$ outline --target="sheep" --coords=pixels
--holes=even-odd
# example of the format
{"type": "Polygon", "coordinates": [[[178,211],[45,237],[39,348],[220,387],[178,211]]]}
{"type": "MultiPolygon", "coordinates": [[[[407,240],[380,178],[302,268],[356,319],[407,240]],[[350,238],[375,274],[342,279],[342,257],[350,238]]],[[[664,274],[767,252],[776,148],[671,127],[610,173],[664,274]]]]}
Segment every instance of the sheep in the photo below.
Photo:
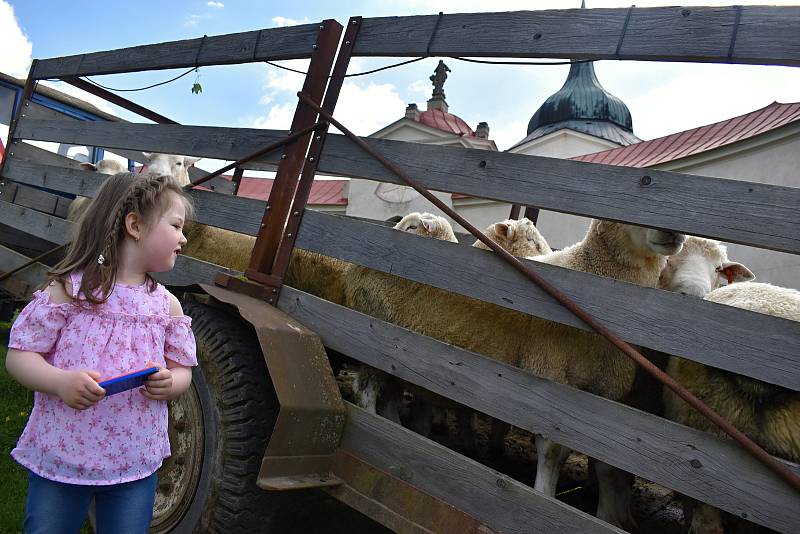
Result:
{"type": "MultiPolygon", "coordinates": [[[[770,453],[795,462],[800,461],[800,393],[788,389],[673,356],[668,364],[667,373],[770,453]]],[[[741,282],[718,288],[707,294],[704,299],[708,301],[775,316],[794,321],[800,321],[800,291],[763,283],[741,282]]],[[[724,433],[669,390],[664,389],[665,415],[671,420],[724,437],[724,433]]],[[[724,524],[741,521],[706,504],[696,504],[688,500],[684,502],[690,519],[693,532],[722,532],[724,524]]]]}
{"type": "MultiPolygon", "coordinates": [[[[484,234],[511,254],[520,257],[531,257],[552,251],[545,239],[530,220],[524,218],[518,220],[510,219],[492,224],[484,230],[484,234]]],[[[430,425],[425,421],[430,415],[427,410],[430,403],[435,407],[452,407],[456,414],[462,447],[468,455],[475,456],[477,452],[475,437],[476,432],[472,411],[441,397],[412,386],[410,388],[415,395],[422,400],[422,409],[412,413],[411,427],[418,429],[423,433],[429,430],[430,425]]],[[[504,439],[510,428],[509,424],[497,419],[492,419],[488,445],[489,453],[493,456],[501,456],[504,451],[504,439]]],[[[476,240],[471,246],[485,250],[491,250],[482,241],[476,240]]],[[[462,301],[467,297],[461,297],[462,301]]]]}
{"type": "MultiPolygon", "coordinates": [[[[595,334],[532,317],[526,327],[519,367],[530,373],[591,392],[613,400],[623,400],[631,390],[636,372],[635,364],[609,342],[595,334]]],[[[563,250],[534,258],[535,261],[582,271],[648,287],[655,287],[668,255],[678,253],[685,239],[683,234],[594,219],[582,241],[563,250]]],[[[560,467],[570,451],[541,435],[536,435],[537,470],[534,488],[550,496],[554,496],[560,467]]],[[[633,522],[626,505],[613,507],[611,497],[617,482],[601,475],[607,471],[598,465],[600,500],[596,516],[610,523],[620,526],[631,526],[633,522]]]]}
{"type": "MultiPolygon", "coordinates": [[[[491,225],[483,232],[490,238],[511,254],[518,257],[529,258],[553,252],[549,245],[533,223],[527,217],[518,220],[510,219],[491,225]]],[[[477,239],[472,246],[485,250],[491,249],[481,241],[477,239]]]]}
{"type": "Polygon", "coordinates": [[[200,158],[178,155],[143,152],[146,159],[145,163],[149,172],[173,177],[181,186],[187,186],[190,182],[188,169],[197,162],[200,158]]]}
{"type": "Polygon", "coordinates": [[[753,280],[756,276],[745,266],[737,262],[733,262],[728,259],[726,247],[718,241],[689,235],[680,253],[669,257],[659,279],[659,288],[687,295],[702,297],[718,287],[724,282],[729,283],[753,280]]]}
{"type": "MultiPolygon", "coordinates": [[[[677,357],[671,357],[667,367],[668,374],[769,452],[795,462],[800,461],[800,393],[777,386],[677,357]]],[[[767,284],[752,282],[754,274],[743,265],[728,260],[725,247],[716,241],[699,238],[689,238],[685,250],[669,259],[669,264],[662,274],[660,288],[702,297],[708,301],[784,318],[800,322],[800,291],[767,284]],[[719,287],[724,278],[730,284],[719,287]]],[[[684,499],[686,513],[693,532],[723,532],[725,524],[732,526],[742,521],[711,506],[684,499]]],[[[677,422],[724,437],[722,431],[665,388],[663,396],[666,417],[677,422]]]]}
{"type": "MultiPolygon", "coordinates": [[[[123,164],[117,160],[103,159],[96,164],[88,163],[80,163],[80,169],[88,171],[98,172],[102,174],[113,175],[127,170],[123,164]]],[[[77,222],[80,217],[88,207],[90,199],[82,196],[77,196],[70,204],[68,210],[67,221],[77,222]]]]}
{"type": "MultiPolygon", "coordinates": [[[[404,291],[413,292],[420,284],[361,266],[351,265],[344,273],[342,279],[344,290],[344,304],[353,309],[387,320],[392,313],[384,306],[400,300],[404,291]],[[387,290],[392,289],[392,293],[380,302],[374,300],[372,295],[366,294],[375,284],[387,290]]],[[[403,384],[388,374],[367,366],[361,366],[355,373],[353,385],[353,394],[357,405],[371,412],[380,414],[396,423],[400,423],[400,410],[403,397],[403,384]]],[[[423,237],[453,242],[458,242],[449,222],[444,218],[428,213],[414,212],[405,216],[394,226],[395,230],[412,233],[423,237]]],[[[420,433],[427,434],[430,427],[415,427],[420,433]]],[[[417,420],[429,425],[430,414],[417,420]]]]}

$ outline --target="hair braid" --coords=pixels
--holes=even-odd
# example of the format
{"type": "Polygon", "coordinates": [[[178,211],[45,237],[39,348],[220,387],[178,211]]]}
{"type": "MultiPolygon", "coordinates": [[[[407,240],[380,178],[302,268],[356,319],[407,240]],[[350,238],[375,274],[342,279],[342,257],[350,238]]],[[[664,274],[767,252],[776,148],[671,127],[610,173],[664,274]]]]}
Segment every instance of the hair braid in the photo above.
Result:
{"type": "MultiPolygon", "coordinates": [[[[187,198],[178,184],[171,177],[149,173],[140,174],[118,173],[105,181],[77,226],[76,236],[65,258],[49,272],[51,279],[64,281],[72,271],[83,271],[80,293],[86,301],[97,304],[105,301],[116,283],[116,277],[120,259],[119,253],[126,236],[125,220],[128,214],[135,213],[139,215],[145,230],[167,206],[166,192],[176,193],[183,200],[188,212],[191,208],[187,198]],[[100,297],[94,294],[99,287],[100,297]]],[[[151,291],[156,288],[155,280],[149,279],[151,291]]]]}

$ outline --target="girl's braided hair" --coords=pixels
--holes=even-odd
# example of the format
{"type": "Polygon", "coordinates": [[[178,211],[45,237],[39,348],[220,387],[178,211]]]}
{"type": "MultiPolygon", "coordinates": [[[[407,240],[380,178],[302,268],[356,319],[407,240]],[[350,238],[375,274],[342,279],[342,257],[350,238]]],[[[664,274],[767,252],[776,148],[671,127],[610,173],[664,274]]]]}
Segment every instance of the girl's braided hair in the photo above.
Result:
{"type": "MultiPolygon", "coordinates": [[[[47,285],[55,279],[64,285],[72,272],[83,271],[81,284],[77,292],[78,299],[94,304],[105,302],[113,289],[116,279],[120,258],[121,246],[126,236],[125,219],[128,214],[135,213],[141,217],[146,231],[168,208],[173,194],[182,200],[188,212],[191,207],[189,200],[180,186],[171,177],[149,173],[136,174],[125,172],[110,176],[101,186],[92,202],[73,228],[73,238],[64,259],[49,271],[47,285]]],[[[147,283],[149,292],[155,290],[156,282],[148,274],[147,283]]]]}

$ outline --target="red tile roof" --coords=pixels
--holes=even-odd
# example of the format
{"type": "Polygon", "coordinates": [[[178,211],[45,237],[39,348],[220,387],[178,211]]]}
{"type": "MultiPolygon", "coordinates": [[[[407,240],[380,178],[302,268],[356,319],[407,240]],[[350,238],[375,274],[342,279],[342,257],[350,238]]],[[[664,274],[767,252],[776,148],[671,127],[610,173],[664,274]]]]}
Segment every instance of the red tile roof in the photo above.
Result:
{"type": "MultiPolygon", "coordinates": [[[[326,205],[331,206],[336,205],[347,206],[347,199],[344,195],[344,188],[348,180],[315,180],[312,185],[311,191],[309,197],[308,204],[313,205],[326,205]]],[[[274,179],[260,178],[249,178],[244,176],[240,185],[238,196],[257,199],[267,201],[274,182],[274,179]]],[[[225,178],[230,179],[230,176],[224,175],[225,178]]]]}
{"type": "Polygon", "coordinates": [[[753,112],[709,125],[622,147],[570,158],[574,160],[612,165],[634,167],[649,167],[701,153],[744,140],[800,120],[800,102],[786,104],[775,102],[769,105],[753,112]]]}
{"type": "Polygon", "coordinates": [[[437,129],[460,136],[476,137],[475,133],[467,124],[463,119],[453,114],[437,109],[429,109],[420,114],[418,122],[437,129]]]}

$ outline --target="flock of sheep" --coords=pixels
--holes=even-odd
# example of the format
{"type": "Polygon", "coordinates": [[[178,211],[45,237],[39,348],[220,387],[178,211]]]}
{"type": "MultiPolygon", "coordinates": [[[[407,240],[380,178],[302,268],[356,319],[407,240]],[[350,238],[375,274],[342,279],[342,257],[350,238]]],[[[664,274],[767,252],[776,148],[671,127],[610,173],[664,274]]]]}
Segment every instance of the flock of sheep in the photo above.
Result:
{"type": "MultiPolygon", "coordinates": [[[[635,364],[607,341],[598,335],[297,248],[285,280],[287,284],[341,305],[547,378],[617,401],[629,400],[636,372],[635,364]]],[[[499,221],[484,232],[512,255],[644,286],[683,293],[715,302],[800,322],[800,291],[750,281],[755,277],[745,266],[728,260],[725,247],[716,241],[603,220],[593,220],[583,240],[555,253],[529,219],[499,221]]],[[[672,356],[666,372],[771,453],[796,462],[800,461],[800,393],[790,390],[672,356]]],[[[358,370],[353,389],[358,405],[400,423],[404,397],[410,393],[416,401],[405,425],[428,436],[433,419],[448,409],[455,410],[464,448],[474,453],[475,435],[472,411],[380,371],[366,367],[358,370]]],[[[255,238],[193,223],[188,230],[186,255],[239,270],[246,268],[255,238]]],[[[597,469],[600,495],[597,517],[626,529],[634,526],[629,507],[629,476],[598,462],[597,469]]],[[[560,469],[570,450],[541,435],[536,435],[537,469],[534,488],[550,496],[554,496],[560,469]]],[[[402,218],[393,228],[427,238],[457,242],[448,220],[428,213],[412,213],[402,218]]],[[[663,393],[664,413],[669,419],[722,436],[720,431],[666,388],[663,393]]],[[[724,532],[723,524],[736,520],[707,505],[691,503],[691,532],[724,532]]],[[[184,185],[188,183],[187,161],[175,166],[178,156],[153,155],[154,162],[184,185]]],[[[501,452],[508,425],[494,420],[489,443],[490,451],[501,452]]],[[[488,248],[478,240],[473,247],[488,248]]],[[[70,216],[76,219],[80,210],[74,210],[70,216]]],[[[110,174],[119,170],[100,168],[110,174]]]]}

